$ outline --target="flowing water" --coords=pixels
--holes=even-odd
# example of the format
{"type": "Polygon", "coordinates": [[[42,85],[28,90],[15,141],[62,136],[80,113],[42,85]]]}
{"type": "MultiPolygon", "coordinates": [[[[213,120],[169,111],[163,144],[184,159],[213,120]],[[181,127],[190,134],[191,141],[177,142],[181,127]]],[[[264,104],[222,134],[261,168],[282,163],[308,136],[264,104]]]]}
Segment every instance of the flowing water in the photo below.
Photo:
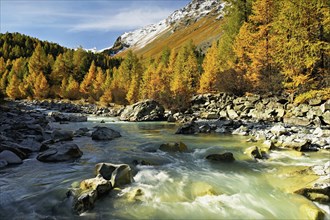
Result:
{"type": "MultiPolygon", "coordinates": [[[[270,160],[259,162],[251,161],[244,153],[245,148],[252,145],[246,142],[247,137],[214,134],[204,135],[174,135],[177,125],[165,123],[131,123],[119,122],[109,118],[91,117],[88,122],[62,125],[55,123],[51,126],[74,130],[84,127],[92,129],[96,125],[107,126],[119,131],[123,137],[110,141],[92,141],[90,137],[80,137],[74,139],[84,153],[81,159],[74,162],[54,163],[43,163],[36,160],[36,155],[32,156],[21,165],[8,167],[0,171],[0,219],[53,219],[71,219],[75,218],[92,219],[307,219],[306,212],[300,207],[312,203],[301,196],[291,193],[294,189],[298,189],[314,179],[291,175],[296,171],[314,165],[323,165],[328,159],[329,153],[325,152],[311,153],[303,157],[283,152],[272,152],[270,160]],[[94,177],[94,165],[99,162],[126,163],[143,159],[159,165],[145,166],[137,165],[134,169],[134,182],[121,190],[115,189],[108,195],[97,201],[94,209],[79,216],[73,214],[71,208],[71,201],[66,198],[66,192],[71,185],[85,179],[94,177]],[[161,143],[183,141],[189,147],[189,153],[168,153],[157,150],[161,143]],[[211,163],[205,160],[205,156],[214,153],[223,153],[228,151],[232,152],[237,160],[233,163],[211,163]],[[105,120],[106,124],[99,124],[100,120],[105,120]]],[[[329,218],[329,206],[322,206],[328,213],[327,218],[329,218]]]]}

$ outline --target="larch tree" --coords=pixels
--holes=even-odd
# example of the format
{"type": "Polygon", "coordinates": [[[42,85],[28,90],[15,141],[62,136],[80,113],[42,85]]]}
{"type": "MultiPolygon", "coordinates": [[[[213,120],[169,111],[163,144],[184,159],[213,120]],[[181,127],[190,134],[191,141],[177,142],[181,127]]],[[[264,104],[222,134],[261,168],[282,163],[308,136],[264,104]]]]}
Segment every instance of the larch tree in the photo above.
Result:
{"type": "Polygon", "coordinates": [[[41,43],[38,43],[32,55],[29,60],[28,65],[29,71],[30,73],[34,73],[38,75],[40,72],[45,73],[45,71],[47,67],[47,56],[44,50],[41,45],[41,43]]]}
{"type": "Polygon", "coordinates": [[[17,76],[16,73],[13,73],[10,78],[9,83],[6,89],[6,93],[8,97],[15,100],[15,99],[19,99],[23,97],[22,96],[20,89],[19,91],[20,80],[17,76]]]}
{"type": "Polygon", "coordinates": [[[83,97],[88,98],[92,93],[94,89],[94,86],[93,86],[96,76],[97,67],[95,66],[95,62],[93,61],[90,67],[88,72],[85,76],[83,80],[80,85],[80,92],[85,96],[83,97]]]}
{"type": "Polygon", "coordinates": [[[94,86],[93,84],[94,89],[92,93],[93,93],[94,97],[95,100],[99,100],[102,95],[104,90],[103,89],[103,85],[105,81],[105,76],[101,68],[99,67],[97,68],[97,72],[94,82],[94,86]]]}
{"type": "Polygon", "coordinates": [[[219,76],[219,58],[218,45],[216,41],[214,41],[211,46],[208,50],[206,54],[206,56],[203,63],[203,68],[204,72],[202,74],[200,78],[199,87],[198,93],[215,92],[217,89],[217,80],[219,76]]]}
{"type": "Polygon", "coordinates": [[[48,97],[49,87],[48,83],[46,78],[42,72],[40,72],[37,76],[35,80],[33,91],[34,94],[34,98],[39,99],[44,99],[48,97]]]}
{"type": "Polygon", "coordinates": [[[219,41],[219,68],[222,73],[232,68],[236,61],[236,57],[233,51],[233,45],[237,34],[238,34],[240,29],[244,22],[248,22],[248,18],[251,13],[252,5],[253,0],[225,0],[225,4],[224,13],[225,13],[223,25],[221,26],[223,33],[219,41]]]}
{"type": "Polygon", "coordinates": [[[329,37],[330,31],[329,2],[326,0],[282,0],[280,6],[281,10],[276,23],[277,34],[276,41],[277,41],[276,60],[281,68],[281,72],[285,78],[285,87],[292,92],[304,92],[311,89],[330,87],[329,79],[330,57],[329,51],[330,51],[329,37]]]}
{"type": "Polygon", "coordinates": [[[247,23],[246,21],[241,28],[239,33],[236,38],[233,48],[237,58],[236,70],[243,73],[250,85],[250,89],[255,92],[259,92],[274,91],[279,89],[278,86],[280,84],[278,74],[278,69],[274,60],[275,46],[273,24],[277,14],[277,6],[275,0],[258,0],[253,3],[253,10],[247,23]]]}
{"type": "Polygon", "coordinates": [[[188,104],[189,100],[194,92],[196,91],[197,85],[199,78],[198,66],[196,57],[194,52],[195,46],[190,42],[181,48],[176,58],[174,66],[173,76],[171,84],[171,90],[174,96],[174,107],[182,109],[186,108],[188,104]]]}

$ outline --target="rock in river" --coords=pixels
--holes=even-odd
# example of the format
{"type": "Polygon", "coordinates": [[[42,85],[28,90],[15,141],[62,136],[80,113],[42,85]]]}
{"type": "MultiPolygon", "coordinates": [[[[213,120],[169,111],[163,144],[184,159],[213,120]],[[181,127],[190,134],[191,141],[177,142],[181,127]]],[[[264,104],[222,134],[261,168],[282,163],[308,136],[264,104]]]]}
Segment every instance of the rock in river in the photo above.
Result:
{"type": "MultiPolygon", "coordinates": [[[[22,163],[22,162],[21,158],[11,151],[7,150],[5,150],[0,153],[0,160],[6,161],[8,165],[9,164],[18,164],[22,163]]],[[[2,162],[2,164],[5,164],[5,162],[2,162]]]]}
{"type": "Polygon", "coordinates": [[[93,208],[96,201],[98,199],[109,192],[115,187],[120,187],[133,181],[131,169],[127,164],[100,163],[96,165],[96,177],[94,178],[84,180],[80,183],[78,188],[73,188],[66,194],[70,197],[73,196],[73,202],[72,207],[75,212],[79,214],[85,211],[89,210],[93,208]]]}
{"type": "Polygon", "coordinates": [[[169,143],[161,144],[159,148],[161,151],[170,152],[184,152],[188,151],[188,149],[186,145],[184,143],[180,142],[178,143],[169,143]]]}
{"type": "Polygon", "coordinates": [[[118,132],[110,128],[104,127],[97,127],[97,128],[92,134],[92,139],[95,140],[111,140],[115,138],[121,137],[121,134],[118,132]]]}
{"type": "Polygon", "coordinates": [[[157,102],[153,100],[145,100],[143,101],[142,101],[126,107],[122,113],[120,117],[120,120],[125,121],[159,121],[164,119],[164,107],[162,106],[157,102]]]}
{"type": "Polygon", "coordinates": [[[73,160],[79,158],[83,155],[83,153],[75,143],[58,143],[53,145],[52,145],[46,150],[40,153],[39,154],[37,158],[39,161],[46,162],[55,162],[68,161],[73,160]]]}
{"type": "Polygon", "coordinates": [[[230,152],[226,152],[222,154],[212,154],[207,156],[206,159],[210,161],[225,162],[234,162],[235,160],[235,159],[232,153],[230,152]]]}

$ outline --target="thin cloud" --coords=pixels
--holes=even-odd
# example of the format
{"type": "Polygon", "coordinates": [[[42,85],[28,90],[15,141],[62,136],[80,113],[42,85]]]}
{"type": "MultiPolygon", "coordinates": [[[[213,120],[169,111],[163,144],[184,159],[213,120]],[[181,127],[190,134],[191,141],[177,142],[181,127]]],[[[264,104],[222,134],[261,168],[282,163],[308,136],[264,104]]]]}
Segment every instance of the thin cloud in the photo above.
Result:
{"type": "Polygon", "coordinates": [[[147,7],[149,8],[142,8],[126,9],[121,11],[116,14],[108,14],[100,18],[84,21],[74,26],[70,31],[104,31],[121,30],[125,30],[137,28],[145,26],[151,24],[155,23],[167,17],[174,9],[164,9],[157,7],[151,7],[153,8],[147,7]]]}
{"type": "MultiPolygon", "coordinates": [[[[104,4],[103,7],[82,7],[78,8],[76,2],[56,1],[27,1],[17,2],[6,1],[2,5],[1,16],[2,20],[1,25],[4,29],[18,29],[23,27],[40,28],[56,28],[71,32],[94,31],[99,31],[103,32],[110,31],[118,31],[129,30],[145,26],[159,21],[167,17],[173,10],[172,8],[163,8],[153,5],[146,6],[128,5],[124,8],[116,8],[113,2],[101,2],[98,4],[104,4]]],[[[88,2],[84,4],[90,4],[88,2]]]]}

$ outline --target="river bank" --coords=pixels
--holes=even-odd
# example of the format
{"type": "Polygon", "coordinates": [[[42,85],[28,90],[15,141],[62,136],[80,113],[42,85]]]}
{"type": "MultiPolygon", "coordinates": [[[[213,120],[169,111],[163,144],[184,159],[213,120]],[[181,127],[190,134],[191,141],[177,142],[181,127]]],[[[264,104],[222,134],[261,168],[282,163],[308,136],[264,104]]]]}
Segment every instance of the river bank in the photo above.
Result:
{"type": "MultiPolygon", "coordinates": [[[[193,97],[191,109],[183,113],[171,113],[153,102],[143,102],[131,106],[114,109],[101,109],[95,106],[83,111],[79,110],[82,106],[74,107],[69,104],[56,104],[55,112],[46,104],[24,102],[8,103],[2,106],[0,115],[1,119],[0,160],[5,173],[6,166],[11,167],[35,157],[39,162],[73,162],[85,157],[86,152],[79,144],[81,138],[91,138],[97,136],[97,132],[105,133],[97,127],[110,125],[106,118],[111,115],[126,121],[141,121],[160,120],[188,122],[176,128],[177,137],[183,140],[182,134],[188,134],[187,139],[191,135],[197,135],[210,134],[233,138],[242,137],[245,141],[244,154],[252,161],[259,163],[271,163],[278,160],[285,162],[281,157],[286,158],[291,157],[304,159],[319,154],[329,158],[330,131],[324,116],[328,113],[327,105],[329,101],[321,100],[318,105],[309,105],[308,111],[301,114],[294,108],[288,108],[284,103],[276,106],[283,105],[285,113],[282,117],[272,114],[266,114],[271,107],[265,108],[261,118],[257,119],[249,116],[250,111],[257,108],[251,108],[247,115],[243,113],[248,102],[226,101],[227,105],[220,107],[209,107],[216,103],[210,95],[203,95],[198,98],[193,97]],[[285,119],[288,113],[292,113],[300,121],[311,112],[316,112],[310,120],[308,125],[292,125],[285,119]],[[86,127],[78,125],[87,121],[86,113],[92,113],[96,115],[105,117],[105,121],[101,120],[92,127],[86,127]],[[65,112],[75,112],[75,114],[61,114],[61,108],[65,112]],[[234,118],[229,114],[235,111],[238,117],[234,118]],[[77,129],[72,130],[71,125],[77,124],[77,129]],[[234,110],[243,105],[243,111],[234,110]],[[37,108],[49,109],[46,112],[37,108]],[[226,110],[226,116],[222,112],[226,110]],[[319,119],[320,124],[315,123],[319,119]]],[[[323,163],[300,169],[290,175],[303,178],[313,176],[313,181],[305,185],[298,184],[290,191],[298,193],[313,201],[329,206],[329,164],[323,163]]],[[[116,160],[117,162],[128,163],[132,168],[146,165],[153,166],[149,159],[139,156],[138,158],[126,160],[116,160]]],[[[313,208],[308,219],[322,219],[324,216],[323,212],[313,208]]],[[[203,160],[211,155],[220,155],[212,150],[210,155],[203,155],[203,160]]],[[[262,103],[266,102],[261,99],[254,104],[262,103]]],[[[97,161],[101,162],[114,162],[112,161],[97,161]]],[[[233,151],[236,158],[238,154],[233,151]]],[[[191,152],[191,146],[187,147],[191,152]]],[[[295,107],[301,109],[300,105],[295,107]]],[[[128,134],[124,134],[124,139],[128,134]]],[[[228,147],[228,152],[232,151],[228,147]]],[[[232,98],[220,99],[225,100],[232,98]]]]}

